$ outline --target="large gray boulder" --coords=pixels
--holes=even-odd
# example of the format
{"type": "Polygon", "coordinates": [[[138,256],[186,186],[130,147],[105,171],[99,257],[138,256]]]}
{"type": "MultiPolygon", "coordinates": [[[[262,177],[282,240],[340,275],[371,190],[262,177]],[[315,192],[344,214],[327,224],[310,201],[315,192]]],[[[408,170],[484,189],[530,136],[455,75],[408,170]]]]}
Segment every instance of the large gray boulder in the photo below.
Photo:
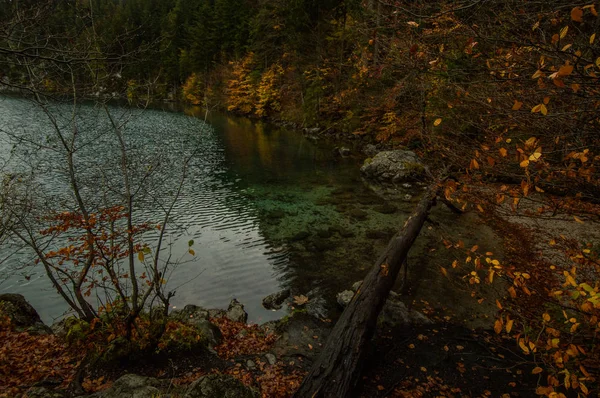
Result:
{"type": "Polygon", "coordinates": [[[384,151],[380,152],[372,158],[367,159],[361,168],[361,172],[365,178],[381,183],[393,183],[393,184],[416,180],[425,175],[426,171],[425,167],[417,155],[413,151],[399,150],[393,150],[389,151],[384,151]]]}
{"type": "Polygon", "coordinates": [[[162,396],[159,388],[162,384],[158,379],[131,374],[128,374],[121,377],[109,388],[103,391],[87,396],[87,398],[153,398],[162,396]]]}
{"type": "Polygon", "coordinates": [[[23,295],[17,294],[0,294],[0,312],[9,317],[11,323],[17,331],[26,331],[32,334],[52,334],[52,330],[43,323],[36,310],[28,303],[23,295]]]}
{"type": "Polygon", "coordinates": [[[211,374],[213,375],[203,376],[191,384],[188,388],[183,398],[260,398],[260,394],[256,391],[245,386],[239,381],[228,375],[211,374]]]}

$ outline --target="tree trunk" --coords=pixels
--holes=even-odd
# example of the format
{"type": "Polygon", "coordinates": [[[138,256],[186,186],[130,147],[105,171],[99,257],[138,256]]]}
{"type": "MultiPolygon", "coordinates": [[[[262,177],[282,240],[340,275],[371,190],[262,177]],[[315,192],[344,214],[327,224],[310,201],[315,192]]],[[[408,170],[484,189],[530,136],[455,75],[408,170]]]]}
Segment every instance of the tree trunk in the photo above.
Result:
{"type": "Polygon", "coordinates": [[[421,229],[437,196],[438,188],[436,183],[420,201],[415,211],[407,221],[401,231],[391,239],[385,252],[381,255],[340,317],[320,354],[296,394],[296,398],[332,397],[338,398],[346,397],[351,391],[360,377],[363,350],[371,339],[375,330],[378,316],[395,282],[402,265],[410,249],[421,229]]]}

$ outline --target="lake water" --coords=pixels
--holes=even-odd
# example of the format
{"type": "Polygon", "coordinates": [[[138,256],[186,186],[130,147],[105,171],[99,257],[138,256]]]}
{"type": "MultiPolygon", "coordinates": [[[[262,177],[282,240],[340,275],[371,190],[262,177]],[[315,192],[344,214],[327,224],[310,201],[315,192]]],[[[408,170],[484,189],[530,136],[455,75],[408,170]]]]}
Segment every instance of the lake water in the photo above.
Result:
{"type": "MultiPolygon", "coordinates": [[[[224,115],[212,115],[205,125],[201,109],[189,109],[184,113],[156,110],[132,111],[115,107],[109,109],[118,122],[128,120],[124,131],[131,151],[132,167],[143,170],[150,163],[159,170],[147,179],[142,171],[132,177],[143,197],[135,211],[136,221],[161,222],[161,207],[167,205],[178,184],[184,159],[195,150],[181,197],[175,205],[172,225],[177,227],[169,237],[170,253],[182,261],[168,278],[168,287],[177,291],[171,305],[177,308],[190,303],[212,308],[225,308],[234,296],[244,304],[253,322],[262,322],[281,317],[286,309],[275,312],[261,308],[262,297],[286,287],[296,294],[312,292],[313,297],[322,296],[331,304],[336,293],[362,278],[413,204],[397,204],[398,209],[390,208],[363,184],[359,174],[360,161],[354,158],[342,159],[333,155],[332,147],[311,142],[298,133],[272,125],[224,115]],[[188,241],[194,239],[195,256],[187,255],[188,241]]],[[[36,169],[32,182],[35,200],[54,210],[67,211],[72,202],[64,169],[48,119],[40,109],[23,99],[0,97],[1,158],[4,173],[24,174],[36,169]],[[14,149],[15,137],[22,137],[18,148],[14,149]],[[37,143],[35,151],[29,142],[37,143]]],[[[75,158],[86,201],[97,207],[112,202],[118,193],[120,153],[102,109],[82,105],[77,111],[77,126],[81,144],[75,158]]],[[[63,315],[68,307],[50,285],[42,269],[34,267],[32,254],[27,250],[14,251],[14,247],[6,243],[1,249],[0,291],[23,293],[48,324],[63,315]]],[[[56,105],[51,110],[61,128],[70,128],[73,119],[70,105],[56,105]]],[[[157,232],[145,236],[144,240],[152,246],[157,232]]]]}

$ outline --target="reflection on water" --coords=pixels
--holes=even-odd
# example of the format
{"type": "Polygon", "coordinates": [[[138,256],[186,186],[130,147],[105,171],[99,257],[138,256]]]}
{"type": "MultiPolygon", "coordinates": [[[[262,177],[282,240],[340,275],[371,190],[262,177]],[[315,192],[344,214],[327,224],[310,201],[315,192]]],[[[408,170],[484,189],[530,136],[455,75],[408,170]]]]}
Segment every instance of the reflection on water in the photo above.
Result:
{"type": "MultiPolygon", "coordinates": [[[[403,213],[384,214],[376,209],[383,203],[363,186],[354,161],[333,158],[331,148],[320,148],[300,135],[272,125],[218,114],[208,117],[209,129],[203,124],[204,113],[190,108],[187,115],[157,110],[136,111],[127,125],[126,136],[140,165],[159,158],[160,171],[153,181],[137,180],[152,199],[141,202],[135,214],[138,220],[155,222],[163,217],[158,205],[167,203],[178,180],[182,160],[189,148],[200,148],[190,165],[189,175],[183,194],[175,206],[172,225],[178,226],[169,241],[170,254],[182,262],[168,278],[168,286],[177,292],[171,303],[178,307],[191,303],[211,307],[224,308],[234,296],[245,304],[251,321],[260,322],[280,317],[283,313],[267,311],[260,306],[263,297],[283,287],[290,287],[297,293],[304,293],[318,286],[327,297],[361,277],[377,251],[385,245],[386,238],[403,213]],[[186,254],[190,238],[194,240],[195,257],[186,254]],[[160,194],[151,190],[151,186],[161,186],[160,194]]],[[[84,192],[90,202],[100,204],[111,196],[105,185],[118,162],[118,151],[105,123],[93,107],[81,107],[81,133],[87,143],[77,154],[77,163],[89,188],[84,192]]],[[[9,258],[0,265],[3,275],[24,264],[31,277],[28,281],[19,274],[12,274],[0,287],[2,291],[23,293],[48,323],[66,311],[66,306],[51,287],[42,272],[32,266],[32,256],[26,251],[9,258]]],[[[47,122],[39,110],[24,101],[10,98],[0,98],[0,129],[42,137],[47,135],[47,122]]],[[[48,191],[44,200],[51,200],[53,194],[65,198],[69,193],[63,170],[64,166],[49,150],[26,155],[46,165],[36,180],[48,191]]],[[[3,139],[0,155],[4,160],[9,157],[11,146],[3,139]]],[[[14,157],[5,172],[17,170],[23,158],[14,157]]],[[[151,244],[157,236],[155,231],[144,238],[151,244]]],[[[70,109],[56,106],[55,113],[66,113],[70,109]]],[[[10,251],[6,245],[0,251],[4,258],[10,251]]],[[[115,107],[114,112],[129,115],[115,107]]]]}

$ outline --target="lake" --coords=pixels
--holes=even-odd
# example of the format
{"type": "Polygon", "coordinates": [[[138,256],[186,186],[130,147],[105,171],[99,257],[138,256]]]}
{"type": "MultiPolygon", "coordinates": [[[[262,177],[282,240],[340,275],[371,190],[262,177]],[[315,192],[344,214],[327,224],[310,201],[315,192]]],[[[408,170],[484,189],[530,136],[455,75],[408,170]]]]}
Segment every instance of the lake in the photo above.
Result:
{"type": "MultiPolygon", "coordinates": [[[[168,278],[167,286],[177,292],[171,302],[174,308],[194,304],[212,308],[225,308],[233,297],[246,305],[250,321],[258,323],[282,317],[287,310],[272,311],[262,308],[261,298],[283,288],[291,288],[294,293],[324,298],[333,307],[335,294],[361,279],[413,205],[410,201],[389,206],[362,182],[359,171],[360,161],[355,157],[343,158],[335,155],[333,146],[309,141],[300,133],[266,123],[214,113],[204,123],[204,112],[196,107],[177,112],[158,110],[132,110],[111,106],[110,111],[117,122],[126,122],[124,132],[130,152],[130,167],[142,170],[150,164],[157,168],[149,179],[143,172],[132,172],[132,179],[142,194],[134,213],[137,221],[161,222],[161,206],[167,205],[180,180],[182,165],[187,156],[192,156],[182,195],[175,205],[168,242],[169,252],[180,263],[168,278]],[[193,240],[194,257],[187,252],[189,240],[193,240]]],[[[31,185],[35,190],[34,200],[56,211],[73,210],[64,158],[60,157],[48,118],[39,108],[26,100],[12,97],[0,97],[1,159],[4,175],[31,175],[31,185]]],[[[118,195],[120,154],[103,109],[85,104],[77,108],[75,119],[70,104],[57,105],[50,108],[60,127],[68,130],[76,119],[80,143],[74,158],[86,201],[96,207],[112,203],[118,195]]],[[[48,324],[61,317],[69,308],[51,286],[41,267],[35,267],[31,251],[6,242],[0,249],[0,291],[24,294],[48,324]]],[[[157,232],[144,235],[144,241],[151,246],[156,242],[157,232]]]]}

